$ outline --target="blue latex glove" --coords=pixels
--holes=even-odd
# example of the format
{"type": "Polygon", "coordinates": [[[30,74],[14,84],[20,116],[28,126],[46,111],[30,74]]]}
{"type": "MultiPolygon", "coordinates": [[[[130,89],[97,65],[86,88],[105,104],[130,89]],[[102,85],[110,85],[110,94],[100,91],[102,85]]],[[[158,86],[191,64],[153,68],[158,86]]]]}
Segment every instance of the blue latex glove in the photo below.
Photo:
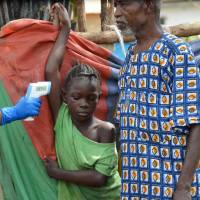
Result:
{"type": "Polygon", "coordinates": [[[2,108],[1,110],[2,114],[2,123],[0,124],[4,125],[13,121],[18,120],[24,119],[28,117],[35,116],[36,116],[39,114],[41,105],[41,99],[39,98],[32,98],[22,97],[15,106],[11,107],[2,108]]]}

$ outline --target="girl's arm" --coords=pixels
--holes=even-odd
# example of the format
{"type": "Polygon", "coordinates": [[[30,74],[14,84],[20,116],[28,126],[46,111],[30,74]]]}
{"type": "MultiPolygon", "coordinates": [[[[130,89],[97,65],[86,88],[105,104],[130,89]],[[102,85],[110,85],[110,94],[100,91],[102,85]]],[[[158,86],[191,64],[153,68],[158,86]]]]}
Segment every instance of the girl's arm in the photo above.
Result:
{"type": "MultiPolygon", "coordinates": [[[[99,187],[104,186],[108,178],[108,176],[102,174],[94,169],[72,170],[65,170],[59,167],[57,163],[57,162],[47,158],[45,161],[45,165],[47,172],[49,176],[56,179],[61,180],[75,184],[80,185],[92,187],[99,187]]],[[[101,143],[111,143],[115,142],[115,137],[116,131],[114,126],[110,123],[101,122],[101,126],[98,128],[97,132],[99,139],[101,143]]]]}
{"type": "Polygon", "coordinates": [[[49,96],[49,101],[51,108],[54,120],[55,123],[61,103],[61,85],[60,68],[62,64],[64,56],[66,45],[70,31],[71,25],[69,17],[67,11],[63,5],[58,3],[57,3],[53,5],[52,9],[53,13],[52,13],[54,18],[57,16],[60,27],[60,33],[59,33],[55,43],[49,55],[45,71],[45,76],[47,81],[51,81],[52,87],[51,92],[49,96]]]}
{"type": "Polygon", "coordinates": [[[46,159],[45,162],[46,169],[49,176],[56,179],[61,180],[75,184],[84,186],[95,187],[100,187],[104,185],[105,185],[106,182],[108,177],[100,173],[95,170],[79,170],[75,171],[64,170],[58,167],[57,163],[55,161],[48,159],[46,159]]]}

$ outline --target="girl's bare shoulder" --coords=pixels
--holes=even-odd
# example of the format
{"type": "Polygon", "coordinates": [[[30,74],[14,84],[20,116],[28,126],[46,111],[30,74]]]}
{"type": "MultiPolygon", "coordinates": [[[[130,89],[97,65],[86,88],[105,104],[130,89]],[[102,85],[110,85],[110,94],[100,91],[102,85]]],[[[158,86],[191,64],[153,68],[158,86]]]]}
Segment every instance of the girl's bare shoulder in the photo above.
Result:
{"type": "Polygon", "coordinates": [[[101,143],[111,143],[115,142],[116,136],[116,131],[115,127],[112,123],[108,122],[98,119],[96,119],[97,127],[97,131],[98,137],[101,143]]]}

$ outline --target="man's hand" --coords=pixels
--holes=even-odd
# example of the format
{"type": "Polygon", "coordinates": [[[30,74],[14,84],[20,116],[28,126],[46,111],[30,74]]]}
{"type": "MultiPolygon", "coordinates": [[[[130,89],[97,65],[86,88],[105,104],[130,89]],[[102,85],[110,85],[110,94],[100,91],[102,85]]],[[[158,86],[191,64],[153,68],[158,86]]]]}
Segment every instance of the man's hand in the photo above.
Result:
{"type": "Polygon", "coordinates": [[[190,191],[186,190],[176,190],[173,195],[173,200],[192,200],[191,196],[190,191]]]}
{"type": "Polygon", "coordinates": [[[200,125],[198,124],[194,124],[190,126],[190,131],[187,143],[187,147],[186,154],[184,159],[183,166],[181,170],[181,173],[177,183],[175,193],[174,191],[174,196],[173,200],[189,200],[193,199],[191,197],[190,191],[191,193],[191,187],[193,180],[194,175],[197,168],[198,168],[198,164],[200,159],[200,144],[199,146],[200,140],[200,125]]]}
{"type": "Polygon", "coordinates": [[[57,21],[57,24],[61,27],[66,26],[66,27],[70,32],[71,26],[71,22],[67,11],[65,7],[60,3],[55,3],[52,7],[51,14],[52,18],[56,21],[57,21]]]}
{"type": "Polygon", "coordinates": [[[15,106],[11,107],[7,107],[2,109],[1,111],[2,115],[2,120],[1,124],[4,125],[13,121],[24,119],[28,117],[31,117],[39,115],[40,110],[41,106],[41,102],[42,103],[40,98],[32,98],[22,97],[15,106]]]}

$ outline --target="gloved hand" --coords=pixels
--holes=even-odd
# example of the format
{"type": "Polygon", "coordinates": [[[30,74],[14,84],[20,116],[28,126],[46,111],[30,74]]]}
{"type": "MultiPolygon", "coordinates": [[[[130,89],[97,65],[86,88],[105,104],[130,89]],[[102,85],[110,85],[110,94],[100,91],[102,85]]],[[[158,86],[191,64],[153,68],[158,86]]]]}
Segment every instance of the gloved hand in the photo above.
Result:
{"type": "Polygon", "coordinates": [[[18,120],[24,119],[28,117],[35,116],[36,116],[39,114],[41,105],[41,99],[39,98],[32,98],[22,97],[15,106],[11,107],[2,108],[1,113],[2,111],[2,123],[0,124],[4,125],[13,121],[18,120]]]}

